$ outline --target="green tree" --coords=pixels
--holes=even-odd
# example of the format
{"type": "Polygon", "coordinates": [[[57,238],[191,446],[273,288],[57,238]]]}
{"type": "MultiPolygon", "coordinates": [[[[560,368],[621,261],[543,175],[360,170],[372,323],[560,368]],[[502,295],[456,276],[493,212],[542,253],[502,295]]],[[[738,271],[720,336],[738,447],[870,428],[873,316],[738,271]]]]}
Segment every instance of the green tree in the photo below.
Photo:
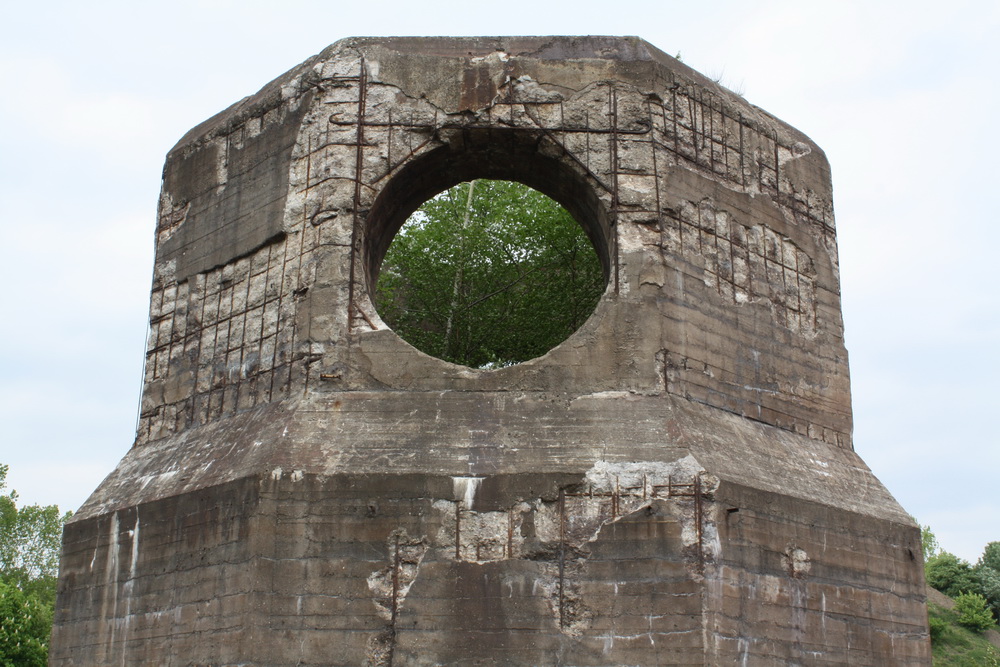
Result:
{"type": "Polygon", "coordinates": [[[979,591],[979,585],[974,572],[969,563],[946,551],[941,551],[927,560],[925,567],[925,572],[927,584],[951,597],[955,597],[962,593],[979,591]]]}
{"type": "Polygon", "coordinates": [[[958,615],[958,624],[977,632],[982,632],[994,626],[995,622],[984,597],[976,593],[962,593],[955,598],[955,611],[958,615]]]}
{"type": "Polygon", "coordinates": [[[60,514],[58,507],[31,505],[18,508],[16,491],[6,489],[7,466],[0,463],[0,667],[11,665],[46,665],[48,644],[55,599],[62,528],[70,513],[60,514]]]}
{"type": "Polygon", "coordinates": [[[16,586],[0,579],[0,667],[43,667],[47,664],[48,646],[53,614],[52,607],[41,600],[36,595],[27,594],[16,586]]]}
{"type": "Polygon", "coordinates": [[[923,557],[925,564],[933,556],[939,552],[940,548],[936,537],[928,524],[921,527],[921,538],[923,557]]]}
{"type": "Polygon", "coordinates": [[[979,584],[979,590],[985,598],[994,618],[1000,620],[1000,572],[988,567],[976,567],[975,574],[979,584]]]}
{"type": "Polygon", "coordinates": [[[553,200],[522,184],[506,181],[477,180],[455,186],[427,201],[405,224],[392,243],[381,266],[374,302],[383,320],[412,345],[433,356],[470,367],[500,367],[540,356],[572,334],[590,316],[606,284],[602,267],[587,236],[573,218],[553,200]]]}
{"type": "Polygon", "coordinates": [[[978,567],[988,567],[1000,573],[1000,540],[987,544],[982,555],[977,564],[978,567]]]}
{"type": "Polygon", "coordinates": [[[18,508],[16,503],[18,496],[15,490],[6,491],[6,478],[9,466],[0,464],[0,577],[28,593],[37,594],[44,602],[53,603],[54,599],[63,524],[72,513],[61,514],[58,507],[54,505],[47,506],[31,505],[18,508]]]}
{"type": "Polygon", "coordinates": [[[1000,542],[991,542],[985,547],[984,552],[974,569],[974,572],[979,584],[979,591],[986,599],[988,605],[995,619],[1000,620],[1000,542]]]}

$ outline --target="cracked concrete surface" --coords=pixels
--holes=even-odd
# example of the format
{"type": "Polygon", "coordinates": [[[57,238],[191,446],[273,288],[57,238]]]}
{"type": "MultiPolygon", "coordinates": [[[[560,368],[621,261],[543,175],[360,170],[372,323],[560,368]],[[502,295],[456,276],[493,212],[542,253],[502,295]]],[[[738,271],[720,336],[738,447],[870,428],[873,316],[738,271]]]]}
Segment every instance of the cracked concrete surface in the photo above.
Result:
{"type": "Polygon", "coordinates": [[[853,451],[849,375],[844,341],[829,165],[821,149],[801,133],[636,37],[402,38],[344,39],[189,132],[168,154],[160,200],[143,397],[135,445],[66,527],[50,664],[297,665],[930,664],[918,528],[853,451]],[[558,200],[589,234],[607,275],[607,290],[587,324],[549,354],[508,368],[479,371],[421,355],[384,326],[368,297],[384,252],[407,215],[434,194],[471,177],[519,180],[558,200]]]}

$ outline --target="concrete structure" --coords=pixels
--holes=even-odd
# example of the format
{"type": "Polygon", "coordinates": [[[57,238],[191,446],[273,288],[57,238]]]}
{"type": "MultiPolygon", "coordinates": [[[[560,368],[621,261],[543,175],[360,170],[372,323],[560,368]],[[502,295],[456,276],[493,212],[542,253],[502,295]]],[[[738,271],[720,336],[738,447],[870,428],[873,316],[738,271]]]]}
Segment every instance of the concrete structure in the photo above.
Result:
{"type": "Polygon", "coordinates": [[[844,348],[829,167],[821,149],[797,131],[637,38],[553,38],[400,38],[344,39],[188,133],[167,157],[161,197],[141,421],[135,445],[66,527],[53,647],[52,665],[930,665],[919,529],[853,451],[848,365],[844,348]],[[590,320],[568,340],[539,359],[499,370],[472,370],[422,355],[386,328],[371,305],[370,291],[387,245],[408,214],[434,193],[477,176],[522,181],[560,201],[586,229],[607,269],[608,289],[590,320]]]}

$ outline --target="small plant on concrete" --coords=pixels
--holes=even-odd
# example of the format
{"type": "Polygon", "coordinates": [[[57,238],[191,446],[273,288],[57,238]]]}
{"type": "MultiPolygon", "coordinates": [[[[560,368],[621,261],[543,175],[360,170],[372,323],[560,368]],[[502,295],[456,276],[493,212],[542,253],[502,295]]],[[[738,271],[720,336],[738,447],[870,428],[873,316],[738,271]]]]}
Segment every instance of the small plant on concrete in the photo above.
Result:
{"type": "Polygon", "coordinates": [[[983,632],[995,625],[993,617],[987,605],[986,599],[981,595],[974,593],[963,593],[955,598],[955,611],[958,615],[958,624],[977,632],[983,632]]]}

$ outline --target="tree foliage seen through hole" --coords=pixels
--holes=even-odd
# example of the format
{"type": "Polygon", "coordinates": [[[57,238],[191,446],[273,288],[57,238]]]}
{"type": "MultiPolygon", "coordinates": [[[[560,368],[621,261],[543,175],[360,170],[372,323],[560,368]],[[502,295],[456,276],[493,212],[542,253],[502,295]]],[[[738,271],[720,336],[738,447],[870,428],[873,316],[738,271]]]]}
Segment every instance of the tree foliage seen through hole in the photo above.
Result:
{"type": "Polygon", "coordinates": [[[408,219],[393,241],[382,263],[375,295],[376,306],[384,321],[413,346],[433,356],[470,367],[487,368],[506,366],[540,356],[572,334],[590,316],[605,286],[602,268],[592,245],[572,216],[552,199],[522,184],[508,181],[477,180],[458,185],[430,199],[408,219]]]}

